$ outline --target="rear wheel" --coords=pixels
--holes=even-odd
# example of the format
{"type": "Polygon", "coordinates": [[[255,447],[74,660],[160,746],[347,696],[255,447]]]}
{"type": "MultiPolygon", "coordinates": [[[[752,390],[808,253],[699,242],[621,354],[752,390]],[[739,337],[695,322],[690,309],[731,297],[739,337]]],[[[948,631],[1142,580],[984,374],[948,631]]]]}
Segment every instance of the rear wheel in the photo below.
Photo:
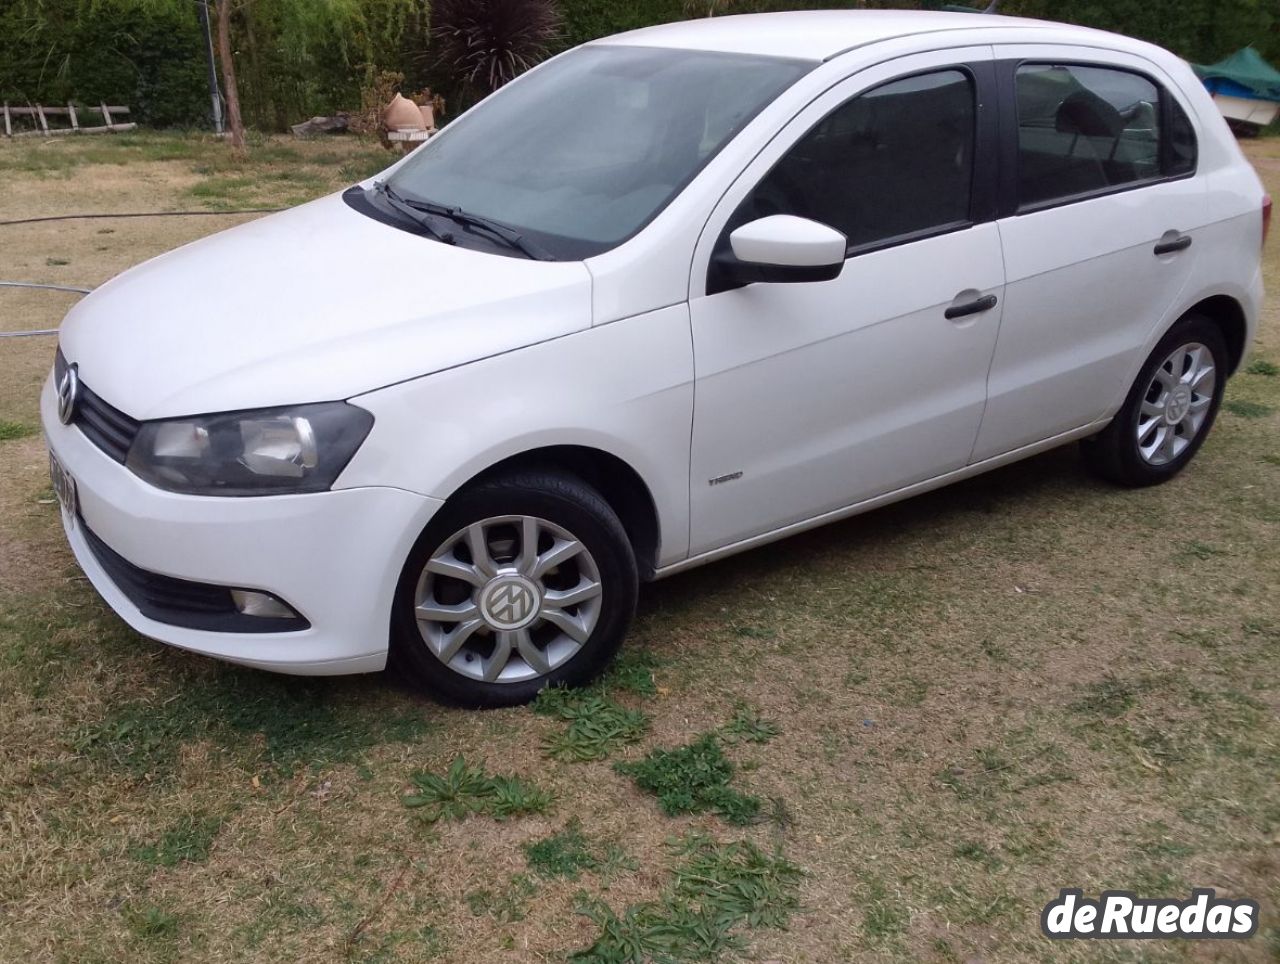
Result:
{"type": "Polygon", "coordinates": [[[472,706],[502,706],[527,702],[543,687],[554,684],[574,685],[588,681],[604,668],[622,640],[634,610],[638,581],[635,560],[621,522],[597,491],[572,476],[529,471],[490,481],[455,496],[429,524],[407,561],[397,589],[393,619],[393,653],[398,663],[435,695],[451,702],[472,706]]]}
{"type": "Polygon", "coordinates": [[[1121,410],[1105,430],[1082,445],[1087,464],[1101,476],[1123,485],[1142,486],[1161,483],[1173,477],[1193,458],[1213,425],[1223,394],[1229,357],[1220,329],[1209,319],[1191,314],[1175,325],[1157,345],[1139,374],[1121,410]]]}

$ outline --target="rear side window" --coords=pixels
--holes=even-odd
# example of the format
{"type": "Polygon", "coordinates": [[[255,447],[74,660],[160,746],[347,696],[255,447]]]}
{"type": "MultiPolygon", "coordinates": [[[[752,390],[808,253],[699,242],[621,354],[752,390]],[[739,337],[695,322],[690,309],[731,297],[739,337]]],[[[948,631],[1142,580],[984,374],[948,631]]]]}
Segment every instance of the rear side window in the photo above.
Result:
{"type": "Polygon", "coordinates": [[[1034,206],[1063,199],[1102,192],[1193,170],[1195,162],[1195,137],[1189,121],[1178,105],[1149,78],[1126,70],[1081,65],[1033,64],[1019,67],[1016,76],[1016,99],[1018,122],[1018,182],[1020,207],[1034,206]]]}
{"type": "Polygon", "coordinates": [[[783,157],[741,205],[728,228],[771,214],[791,214],[822,222],[846,234],[851,251],[968,223],[975,142],[976,105],[972,80],[966,72],[950,69],[889,81],[846,102],[822,119],[783,157]]]}

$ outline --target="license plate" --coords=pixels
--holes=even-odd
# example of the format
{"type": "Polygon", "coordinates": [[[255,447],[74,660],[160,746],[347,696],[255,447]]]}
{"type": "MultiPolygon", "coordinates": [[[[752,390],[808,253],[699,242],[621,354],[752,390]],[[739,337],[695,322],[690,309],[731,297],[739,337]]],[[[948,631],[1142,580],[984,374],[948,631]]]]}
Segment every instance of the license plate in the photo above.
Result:
{"type": "Polygon", "coordinates": [[[50,452],[49,459],[50,475],[52,486],[68,526],[74,526],[78,513],[77,489],[74,479],[63,467],[54,454],[50,452]]]}

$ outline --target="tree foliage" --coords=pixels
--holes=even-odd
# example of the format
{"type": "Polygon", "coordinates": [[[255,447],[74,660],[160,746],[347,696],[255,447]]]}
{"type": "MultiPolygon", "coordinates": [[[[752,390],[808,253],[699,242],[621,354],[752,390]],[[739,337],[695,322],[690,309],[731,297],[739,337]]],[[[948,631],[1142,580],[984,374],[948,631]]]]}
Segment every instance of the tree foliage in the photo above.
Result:
{"type": "MultiPolygon", "coordinates": [[[[209,107],[204,41],[194,0],[13,0],[0,3],[0,97],[14,103],[111,102],[128,104],[140,121],[158,126],[208,124],[209,107]]],[[[233,57],[247,124],[275,131],[306,116],[358,105],[362,80],[383,68],[423,73],[427,22],[427,0],[230,0],[233,57]]]]}
{"type": "MultiPolygon", "coordinates": [[[[984,6],[984,0],[435,0],[436,42],[431,41],[431,0],[230,0],[233,59],[247,125],[275,131],[310,115],[359,106],[361,87],[383,70],[403,73],[407,89],[434,88],[452,100],[463,92],[465,77],[475,77],[482,92],[538,58],[540,44],[563,48],[607,34],[687,17],[814,7],[936,7],[961,1],[984,6]],[[513,37],[507,48],[533,51],[475,67],[476,38],[513,37]],[[470,52],[459,57],[438,27],[469,22],[470,52]],[[533,7],[558,15],[562,25],[553,41],[539,25],[547,22],[508,14],[533,7]],[[531,31],[538,43],[525,43],[531,31]]],[[[204,42],[194,0],[0,0],[0,97],[13,103],[110,102],[129,104],[133,118],[156,126],[208,124],[204,42]]],[[[1148,39],[1197,62],[1212,62],[1249,43],[1274,63],[1280,63],[1280,3],[1275,0],[1002,0],[1003,12],[1096,26],[1148,39]]]]}

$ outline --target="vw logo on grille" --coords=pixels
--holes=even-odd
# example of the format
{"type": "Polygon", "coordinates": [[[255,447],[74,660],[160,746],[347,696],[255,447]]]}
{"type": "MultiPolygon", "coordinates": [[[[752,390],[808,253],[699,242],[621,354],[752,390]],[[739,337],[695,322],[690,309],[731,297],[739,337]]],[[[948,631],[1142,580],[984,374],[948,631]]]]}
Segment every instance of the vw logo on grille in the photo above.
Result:
{"type": "Polygon", "coordinates": [[[71,364],[67,368],[57,386],[57,411],[60,421],[64,424],[70,424],[74,418],[80,387],[77,364],[71,364]]]}
{"type": "Polygon", "coordinates": [[[538,609],[538,594],[531,582],[522,576],[500,576],[493,580],[482,594],[481,609],[484,619],[492,628],[503,631],[521,628],[531,622],[538,609]]]}

